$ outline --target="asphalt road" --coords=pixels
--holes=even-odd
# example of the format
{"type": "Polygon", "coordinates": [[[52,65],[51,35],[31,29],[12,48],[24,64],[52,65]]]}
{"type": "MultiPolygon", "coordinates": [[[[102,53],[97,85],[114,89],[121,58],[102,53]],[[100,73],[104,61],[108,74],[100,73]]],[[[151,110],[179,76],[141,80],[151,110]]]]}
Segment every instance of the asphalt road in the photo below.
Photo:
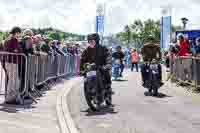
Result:
{"type": "Polygon", "coordinates": [[[144,92],[147,90],[141,86],[141,81],[140,74],[135,72],[127,72],[126,76],[124,77],[125,81],[117,82],[113,82],[113,87],[115,94],[113,98],[115,106],[114,110],[105,110],[99,113],[94,113],[90,112],[84,98],[83,92],[83,88],[82,84],[77,84],[72,90],[68,98],[68,102],[71,114],[77,127],[81,133],[199,133],[200,129],[200,95],[197,95],[189,93],[183,88],[177,87],[169,82],[166,82],[164,86],[159,90],[161,92],[160,97],[154,97],[144,96],[144,92]]]}

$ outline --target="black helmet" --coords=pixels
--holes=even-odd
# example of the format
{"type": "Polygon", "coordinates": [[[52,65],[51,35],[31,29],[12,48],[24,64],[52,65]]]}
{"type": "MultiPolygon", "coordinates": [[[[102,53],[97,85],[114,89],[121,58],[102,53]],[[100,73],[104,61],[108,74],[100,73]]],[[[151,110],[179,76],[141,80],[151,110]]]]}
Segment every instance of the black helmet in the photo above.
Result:
{"type": "Polygon", "coordinates": [[[99,37],[98,33],[92,33],[94,34],[89,34],[87,37],[88,42],[90,40],[95,40],[97,43],[100,39],[100,35],[99,37]]]}

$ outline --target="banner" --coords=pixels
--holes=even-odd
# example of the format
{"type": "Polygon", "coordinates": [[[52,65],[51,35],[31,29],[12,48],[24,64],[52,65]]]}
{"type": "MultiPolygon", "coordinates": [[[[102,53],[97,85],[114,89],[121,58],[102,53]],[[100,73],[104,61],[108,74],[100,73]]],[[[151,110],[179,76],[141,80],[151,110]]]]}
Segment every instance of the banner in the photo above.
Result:
{"type": "Polygon", "coordinates": [[[167,17],[162,17],[161,20],[161,37],[160,44],[161,48],[166,49],[168,49],[170,44],[171,38],[171,16],[165,16],[167,17]]]}
{"type": "Polygon", "coordinates": [[[98,4],[97,6],[96,15],[97,13],[96,20],[96,32],[100,34],[103,34],[104,30],[104,18],[105,8],[105,4],[98,4]]]}
{"type": "Polygon", "coordinates": [[[96,31],[97,33],[101,33],[101,35],[104,31],[104,16],[96,16],[96,31]]]}

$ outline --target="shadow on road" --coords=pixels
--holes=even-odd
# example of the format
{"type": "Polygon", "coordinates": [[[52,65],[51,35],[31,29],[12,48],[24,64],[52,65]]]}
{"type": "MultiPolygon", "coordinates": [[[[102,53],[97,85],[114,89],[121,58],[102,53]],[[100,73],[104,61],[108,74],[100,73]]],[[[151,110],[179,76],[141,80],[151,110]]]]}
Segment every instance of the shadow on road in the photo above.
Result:
{"type": "MultiPolygon", "coordinates": [[[[18,113],[19,111],[30,110],[36,108],[36,106],[33,106],[34,101],[32,100],[34,99],[29,98],[27,99],[25,99],[24,104],[25,105],[19,105],[16,103],[9,104],[3,103],[0,102],[0,112],[14,113],[18,113]]],[[[46,82],[46,84],[42,84],[42,85],[35,86],[37,89],[37,91],[33,92],[31,92],[31,94],[37,101],[42,100],[39,98],[45,97],[47,93],[47,92],[52,91],[54,90],[50,89],[57,84],[63,83],[63,80],[60,78],[56,79],[53,79],[46,82]]],[[[72,76],[74,75],[69,76],[71,77],[64,77],[64,79],[68,80],[74,77],[72,76]]],[[[0,93],[0,95],[4,96],[5,95],[0,93]]]]}
{"type": "Polygon", "coordinates": [[[24,105],[16,105],[6,104],[2,103],[1,105],[0,103],[0,112],[14,113],[18,113],[20,111],[26,109],[32,109],[37,107],[34,106],[30,104],[32,103],[28,103],[24,105]]]}
{"type": "Polygon", "coordinates": [[[129,80],[118,79],[117,80],[113,80],[111,81],[122,82],[127,82],[129,80]]]}
{"type": "Polygon", "coordinates": [[[80,111],[88,114],[85,115],[87,116],[95,116],[102,115],[111,114],[115,114],[119,113],[113,110],[115,109],[111,108],[103,107],[99,110],[101,111],[95,112],[90,109],[84,110],[86,111],[80,111]]]}
{"type": "MultiPolygon", "coordinates": [[[[160,98],[173,97],[162,93],[158,93],[158,95],[157,96],[153,96],[153,97],[160,98]]],[[[143,95],[148,96],[152,96],[152,94],[147,91],[143,93],[145,94],[143,95]]]]}

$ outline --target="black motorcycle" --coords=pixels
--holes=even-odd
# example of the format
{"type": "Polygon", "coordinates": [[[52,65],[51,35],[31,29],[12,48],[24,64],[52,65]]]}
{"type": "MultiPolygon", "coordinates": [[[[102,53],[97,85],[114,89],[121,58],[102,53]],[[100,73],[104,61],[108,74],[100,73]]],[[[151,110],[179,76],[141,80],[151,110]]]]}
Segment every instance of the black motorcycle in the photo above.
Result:
{"type": "Polygon", "coordinates": [[[109,106],[111,105],[112,97],[110,93],[109,89],[105,89],[109,86],[106,85],[105,78],[104,76],[102,67],[98,67],[94,64],[86,64],[86,73],[84,77],[84,93],[86,100],[86,101],[88,105],[92,111],[99,111],[104,104],[107,104],[105,105],[109,106]]]}

